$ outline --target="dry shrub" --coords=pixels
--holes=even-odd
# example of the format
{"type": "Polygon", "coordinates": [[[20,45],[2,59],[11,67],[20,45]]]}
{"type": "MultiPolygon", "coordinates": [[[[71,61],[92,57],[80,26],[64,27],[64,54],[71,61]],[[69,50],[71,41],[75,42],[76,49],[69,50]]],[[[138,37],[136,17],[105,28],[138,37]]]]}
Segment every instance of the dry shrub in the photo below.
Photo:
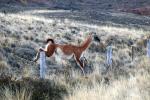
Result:
{"type": "Polygon", "coordinates": [[[27,90],[26,88],[25,88],[18,90],[16,88],[15,92],[8,88],[6,88],[2,91],[4,91],[3,95],[1,99],[4,100],[31,100],[31,98],[32,92],[27,90]]]}
{"type": "Polygon", "coordinates": [[[8,63],[4,61],[0,61],[0,77],[2,77],[6,76],[10,74],[10,69],[8,64],[6,64],[8,63]]]}
{"type": "Polygon", "coordinates": [[[111,85],[101,84],[103,83],[92,82],[92,84],[76,84],[72,90],[73,90],[72,93],[69,94],[69,96],[65,97],[65,100],[149,100],[150,96],[149,95],[150,90],[148,88],[150,85],[148,81],[148,80],[150,77],[150,75],[145,74],[141,75],[137,74],[139,75],[133,76],[132,76],[129,78],[128,79],[124,78],[123,77],[118,80],[114,80],[109,84],[111,85]],[[146,87],[146,91],[145,89],[146,87]],[[148,84],[145,84],[146,83],[148,84]]]}
{"type": "Polygon", "coordinates": [[[3,53],[2,55],[3,50],[1,48],[0,50],[0,60],[1,62],[4,58],[3,53]]]}
{"type": "Polygon", "coordinates": [[[8,66],[6,62],[4,61],[0,61],[0,69],[1,71],[4,70],[8,69],[8,66]]]}
{"type": "MultiPolygon", "coordinates": [[[[84,78],[79,77],[78,79],[71,80],[70,83],[71,83],[70,86],[71,89],[69,89],[70,92],[68,96],[64,97],[65,100],[149,100],[150,98],[150,81],[149,83],[150,77],[150,68],[149,63],[150,59],[144,56],[140,56],[142,57],[136,62],[135,61],[132,69],[126,68],[128,66],[123,66],[118,69],[122,68],[123,69],[122,71],[120,70],[115,69],[114,73],[113,70],[109,73],[110,75],[106,77],[101,76],[99,72],[99,76],[98,73],[98,72],[93,73],[90,75],[88,75],[88,78],[84,78]],[[124,73],[128,74],[128,77],[125,77],[127,76],[122,73],[124,73]],[[107,83],[106,80],[108,80],[108,84],[105,83],[107,83]],[[117,78],[113,78],[116,77],[117,75],[117,78]],[[115,75],[113,74],[116,73],[115,75]]],[[[94,70],[97,71],[98,69],[94,70]]]]}
{"type": "Polygon", "coordinates": [[[0,87],[1,91],[0,92],[0,96],[5,95],[3,96],[10,99],[6,99],[9,100],[27,100],[24,98],[28,98],[26,99],[29,100],[31,97],[31,100],[46,100],[44,99],[53,100],[62,100],[63,95],[67,94],[67,92],[65,86],[58,84],[59,83],[55,84],[56,83],[49,81],[51,80],[38,79],[24,78],[21,80],[17,80],[19,81],[11,80],[8,76],[8,79],[6,76],[5,78],[1,78],[0,81],[0,87]],[[11,99],[11,97],[14,98],[18,98],[16,99],[11,99]]]}
{"type": "Polygon", "coordinates": [[[137,62],[135,66],[139,69],[137,71],[141,73],[142,72],[143,73],[147,72],[150,73],[150,66],[149,61],[150,63],[150,58],[146,57],[147,56],[143,56],[139,59],[138,64],[137,62]]]}

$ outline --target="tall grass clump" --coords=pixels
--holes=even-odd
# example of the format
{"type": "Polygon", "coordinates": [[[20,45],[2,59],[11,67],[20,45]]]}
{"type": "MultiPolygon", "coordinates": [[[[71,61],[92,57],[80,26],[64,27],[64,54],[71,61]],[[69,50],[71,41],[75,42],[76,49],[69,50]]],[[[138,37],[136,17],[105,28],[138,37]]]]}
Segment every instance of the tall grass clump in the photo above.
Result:
{"type": "Polygon", "coordinates": [[[0,75],[1,77],[8,76],[10,74],[10,70],[9,66],[6,61],[1,60],[0,63],[0,75]]]}
{"type": "Polygon", "coordinates": [[[19,90],[17,89],[14,91],[13,91],[9,88],[5,88],[5,89],[1,91],[3,91],[3,95],[1,99],[4,100],[31,100],[32,92],[33,91],[30,91],[24,88],[19,90]]]}
{"type": "Polygon", "coordinates": [[[110,72],[111,75],[110,75],[106,77],[99,75],[99,78],[97,73],[95,74],[89,75],[87,79],[83,78],[77,81],[75,81],[77,82],[69,87],[73,89],[70,89],[69,95],[64,97],[65,100],[149,100],[150,98],[150,81],[149,83],[150,77],[150,67],[148,63],[149,63],[149,58],[144,57],[137,62],[139,63],[135,63],[134,68],[132,71],[128,71],[129,77],[124,76],[122,75],[116,79],[113,73],[110,72]],[[100,81],[97,81],[98,80],[100,81]],[[109,82],[106,82],[107,81],[109,82]]]}
{"type": "Polygon", "coordinates": [[[0,96],[2,99],[3,100],[62,100],[63,96],[67,94],[67,92],[65,86],[62,85],[58,83],[57,84],[49,80],[40,79],[24,78],[21,80],[12,80],[9,78],[5,77],[5,78],[2,79],[1,77],[0,82],[0,96]]]}

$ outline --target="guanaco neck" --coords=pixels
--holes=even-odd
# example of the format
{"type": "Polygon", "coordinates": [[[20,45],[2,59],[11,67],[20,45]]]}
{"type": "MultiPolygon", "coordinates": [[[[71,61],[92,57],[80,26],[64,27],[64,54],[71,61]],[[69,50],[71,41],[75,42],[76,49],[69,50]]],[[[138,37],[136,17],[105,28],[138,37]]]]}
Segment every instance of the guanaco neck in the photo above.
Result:
{"type": "Polygon", "coordinates": [[[82,51],[86,50],[89,46],[92,40],[92,35],[89,35],[91,36],[87,36],[89,37],[82,43],[80,47],[82,51]]]}

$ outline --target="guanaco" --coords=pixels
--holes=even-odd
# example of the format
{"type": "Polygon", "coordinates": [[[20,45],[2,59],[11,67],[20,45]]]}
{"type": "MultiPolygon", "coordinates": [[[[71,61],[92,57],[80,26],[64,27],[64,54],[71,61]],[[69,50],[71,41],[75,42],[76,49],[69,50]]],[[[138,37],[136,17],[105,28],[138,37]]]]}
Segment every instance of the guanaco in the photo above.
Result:
{"type": "Polygon", "coordinates": [[[82,71],[82,72],[85,76],[84,68],[83,70],[85,64],[80,61],[80,57],[81,58],[83,53],[90,45],[92,41],[93,40],[100,43],[100,40],[96,34],[97,33],[90,33],[86,40],[80,45],[79,46],[70,44],[56,44],[53,39],[48,38],[46,42],[47,44],[45,48],[40,48],[39,51],[38,51],[34,61],[37,61],[39,59],[39,55],[40,51],[44,51],[45,52],[47,57],[51,57],[54,53],[60,57],[62,59],[71,59],[73,56],[76,62],[79,66],[82,71]]]}
{"type": "Polygon", "coordinates": [[[132,52],[132,61],[134,58],[134,50],[137,48],[146,48],[147,46],[147,42],[150,38],[150,35],[147,35],[142,38],[144,39],[138,39],[135,43],[135,44],[131,46],[132,52]]]}

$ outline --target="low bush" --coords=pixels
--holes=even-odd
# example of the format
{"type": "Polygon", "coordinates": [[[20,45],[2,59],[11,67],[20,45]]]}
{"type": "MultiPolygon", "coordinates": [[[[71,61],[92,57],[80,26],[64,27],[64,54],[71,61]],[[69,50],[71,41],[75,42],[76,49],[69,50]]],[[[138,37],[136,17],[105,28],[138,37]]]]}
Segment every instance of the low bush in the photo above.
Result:
{"type": "MultiPolygon", "coordinates": [[[[59,83],[55,84],[55,83],[50,81],[50,80],[39,79],[23,78],[22,80],[16,81],[12,80],[8,77],[4,77],[6,78],[1,78],[0,81],[0,88],[2,91],[0,93],[1,96],[4,95],[5,88],[9,90],[16,95],[17,91],[24,90],[24,89],[30,92],[25,94],[30,94],[31,92],[31,100],[46,100],[44,99],[49,100],[62,100],[63,96],[63,95],[67,94],[67,90],[66,90],[65,86],[58,84],[59,83]]],[[[11,99],[12,100],[10,97],[9,100],[11,99]]]]}

